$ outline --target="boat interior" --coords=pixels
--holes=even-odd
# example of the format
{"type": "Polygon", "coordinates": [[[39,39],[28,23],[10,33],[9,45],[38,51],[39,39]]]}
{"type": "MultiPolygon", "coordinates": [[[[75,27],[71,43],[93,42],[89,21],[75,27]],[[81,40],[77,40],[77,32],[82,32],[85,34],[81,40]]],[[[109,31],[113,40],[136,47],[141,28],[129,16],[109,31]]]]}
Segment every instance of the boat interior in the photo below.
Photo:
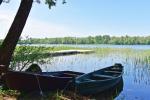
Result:
{"type": "Polygon", "coordinates": [[[80,72],[67,71],[63,71],[61,72],[42,72],[42,76],[43,75],[49,76],[48,75],[60,77],[76,77],[80,75],[85,74],[80,72]]]}
{"type": "Polygon", "coordinates": [[[100,81],[105,80],[116,78],[118,77],[122,74],[122,70],[124,69],[117,67],[113,66],[115,67],[110,67],[99,70],[91,73],[83,76],[80,80],[81,81],[93,81],[102,80],[100,81]]]}

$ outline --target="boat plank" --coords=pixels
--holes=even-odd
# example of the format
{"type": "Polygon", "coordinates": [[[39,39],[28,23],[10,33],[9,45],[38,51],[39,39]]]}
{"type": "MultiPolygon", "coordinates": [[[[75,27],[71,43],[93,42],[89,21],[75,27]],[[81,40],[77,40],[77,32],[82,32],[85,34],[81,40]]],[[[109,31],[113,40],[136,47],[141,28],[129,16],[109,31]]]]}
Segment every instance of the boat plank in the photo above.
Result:
{"type": "Polygon", "coordinates": [[[100,77],[109,78],[115,78],[115,77],[107,75],[96,74],[92,74],[92,76],[96,77],[100,77]]]}
{"type": "Polygon", "coordinates": [[[106,71],[104,72],[116,73],[120,74],[122,72],[116,71],[106,71]]]}

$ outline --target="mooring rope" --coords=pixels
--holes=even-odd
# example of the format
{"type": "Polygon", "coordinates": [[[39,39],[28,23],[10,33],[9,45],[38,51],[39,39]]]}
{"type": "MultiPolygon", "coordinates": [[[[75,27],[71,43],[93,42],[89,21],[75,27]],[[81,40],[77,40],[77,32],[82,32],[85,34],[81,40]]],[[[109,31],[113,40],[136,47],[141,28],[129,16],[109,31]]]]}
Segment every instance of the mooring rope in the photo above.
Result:
{"type": "Polygon", "coordinates": [[[75,81],[74,83],[75,79],[74,77],[72,80],[68,81],[66,85],[63,89],[62,92],[63,92],[68,88],[70,84],[75,85],[75,81]]]}
{"type": "Polygon", "coordinates": [[[35,74],[36,80],[37,78],[38,87],[40,91],[40,95],[44,96],[42,89],[40,84],[39,79],[37,75],[38,74],[35,74]]]}

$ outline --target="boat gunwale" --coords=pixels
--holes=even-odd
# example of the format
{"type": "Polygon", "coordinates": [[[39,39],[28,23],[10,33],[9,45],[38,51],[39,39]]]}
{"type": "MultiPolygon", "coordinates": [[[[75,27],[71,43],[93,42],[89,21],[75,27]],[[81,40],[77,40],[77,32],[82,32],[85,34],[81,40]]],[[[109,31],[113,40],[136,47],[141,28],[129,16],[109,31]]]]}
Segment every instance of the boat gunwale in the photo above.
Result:
{"type": "MultiPolygon", "coordinates": [[[[13,73],[17,73],[26,75],[30,75],[40,77],[45,77],[52,78],[53,76],[53,78],[66,79],[66,78],[71,79],[75,79],[72,77],[68,77],[70,76],[66,77],[62,77],[53,75],[49,75],[43,74],[41,73],[52,73],[63,72],[61,73],[66,72],[74,72],[72,71],[61,71],[47,72],[35,73],[29,72],[19,71],[15,71],[11,70],[7,72],[6,75],[9,74],[13,73]]],[[[76,72],[79,73],[80,73],[80,72],[76,72]]],[[[83,74],[84,74],[85,73],[83,73],[83,74]]],[[[5,76],[5,75],[4,74],[4,76],[5,76]]],[[[82,72],[81,72],[81,73],[82,73],[82,72]]]]}
{"type": "MultiPolygon", "coordinates": [[[[123,66],[121,66],[122,68],[120,69],[122,69],[121,73],[117,76],[115,77],[109,78],[102,80],[94,80],[90,79],[92,80],[88,79],[90,80],[88,81],[89,80],[85,81],[78,80],[78,79],[89,74],[89,73],[81,75],[82,76],[77,77],[75,81],[76,81],[77,85],[78,84],[88,83],[86,82],[91,83],[97,82],[95,83],[108,81],[110,80],[114,80],[119,78],[122,77],[122,76],[124,72],[123,70],[124,70],[123,66]]],[[[116,66],[114,65],[112,66],[106,67],[93,72],[92,73],[96,72],[110,68],[116,66]]]]}
{"type": "Polygon", "coordinates": [[[118,79],[119,78],[123,76],[121,75],[117,76],[119,77],[115,77],[102,80],[92,80],[92,79],[88,81],[77,81],[76,79],[76,83],[78,84],[82,83],[80,84],[85,83],[89,82],[87,83],[100,82],[104,82],[110,80],[118,79]]]}

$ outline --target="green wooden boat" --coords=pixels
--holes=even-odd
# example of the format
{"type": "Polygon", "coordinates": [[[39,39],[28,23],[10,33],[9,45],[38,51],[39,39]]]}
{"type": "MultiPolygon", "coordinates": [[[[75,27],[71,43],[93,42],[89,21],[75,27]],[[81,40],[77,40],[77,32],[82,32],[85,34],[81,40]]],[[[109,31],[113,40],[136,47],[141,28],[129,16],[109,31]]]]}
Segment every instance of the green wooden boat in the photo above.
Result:
{"type": "Polygon", "coordinates": [[[95,94],[106,90],[107,89],[111,88],[112,87],[116,84],[122,79],[123,71],[123,66],[120,64],[115,64],[115,65],[101,69],[87,74],[85,74],[75,78],[74,83],[73,81],[76,90],[81,94],[95,94]]]}

